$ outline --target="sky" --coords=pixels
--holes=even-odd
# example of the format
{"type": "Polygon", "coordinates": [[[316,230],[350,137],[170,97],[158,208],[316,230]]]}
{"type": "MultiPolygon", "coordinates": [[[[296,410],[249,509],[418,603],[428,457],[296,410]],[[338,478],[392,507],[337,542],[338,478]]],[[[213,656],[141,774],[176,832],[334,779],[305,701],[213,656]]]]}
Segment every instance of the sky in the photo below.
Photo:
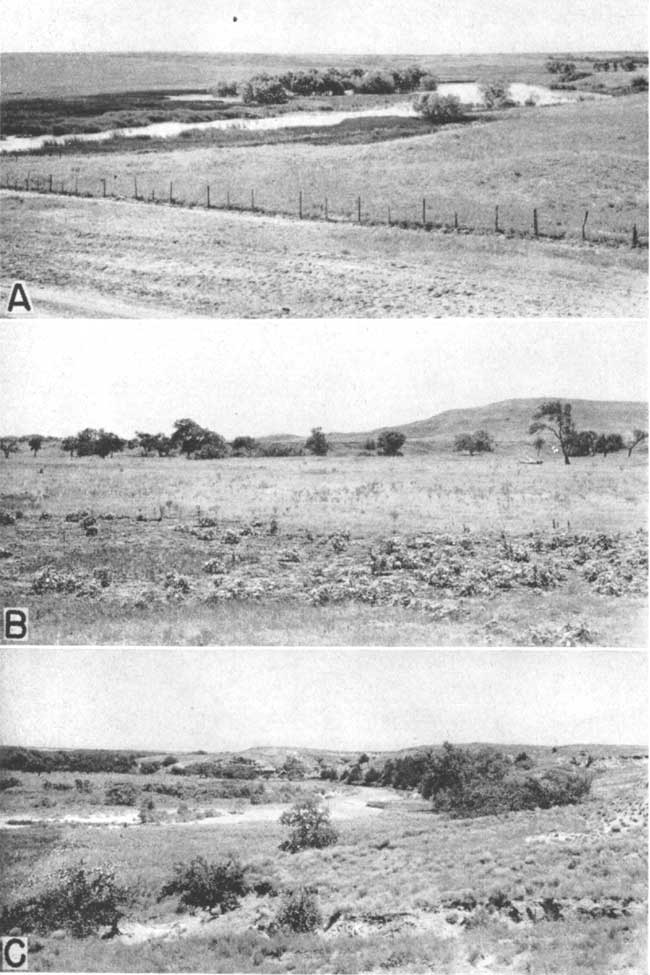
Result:
{"type": "Polygon", "coordinates": [[[3,0],[3,49],[7,51],[187,51],[302,53],[402,53],[425,54],[448,53],[641,49],[647,46],[647,4],[642,0],[630,0],[617,4],[596,0],[501,0],[489,4],[479,0],[401,0],[400,4],[390,0],[331,0],[309,3],[304,0],[139,0],[29,0],[3,0]]]}
{"type": "Polygon", "coordinates": [[[536,650],[306,649],[256,648],[23,649],[0,647],[0,738],[4,743],[48,747],[93,747],[174,750],[236,750],[262,745],[362,750],[381,750],[453,741],[553,745],[583,743],[642,745],[647,739],[647,655],[641,651],[536,650]]]}
{"type": "Polygon", "coordinates": [[[388,322],[254,322],[184,321],[103,322],[20,320],[0,322],[0,361],[4,378],[0,386],[0,435],[70,435],[90,425],[130,438],[136,430],[170,432],[176,419],[188,417],[230,439],[239,435],[257,436],[292,433],[302,437],[315,425],[331,432],[357,432],[424,419],[444,410],[480,406],[510,398],[547,397],[617,400],[647,400],[647,327],[641,321],[549,322],[524,321],[388,322]]]}

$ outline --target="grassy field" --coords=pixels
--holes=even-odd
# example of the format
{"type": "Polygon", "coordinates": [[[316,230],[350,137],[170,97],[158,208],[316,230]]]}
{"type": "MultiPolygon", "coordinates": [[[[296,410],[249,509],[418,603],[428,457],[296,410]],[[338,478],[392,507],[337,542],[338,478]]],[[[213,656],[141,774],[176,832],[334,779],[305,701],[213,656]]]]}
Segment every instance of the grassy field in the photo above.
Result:
{"type": "Polygon", "coordinates": [[[422,222],[422,197],[427,198],[427,220],[452,226],[455,212],[462,227],[493,229],[497,204],[501,230],[531,233],[533,208],[537,208],[540,234],[580,239],[585,211],[590,210],[586,231],[591,240],[619,237],[629,244],[633,222],[647,235],[647,94],[609,101],[509,110],[469,125],[451,125],[438,132],[367,145],[314,145],[298,143],[228,148],[227,152],[200,145],[206,134],[191,151],[162,148],[135,152],[19,157],[3,160],[3,180],[47,187],[51,174],[54,188],[101,196],[105,179],[108,195],[132,199],[136,187],[143,198],[168,199],[170,181],[176,202],[205,206],[207,183],[211,186],[211,204],[225,207],[227,193],[233,206],[251,208],[251,190],[257,210],[297,215],[299,191],[303,194],[303,215],[324,216],[326,199],[330,218],[357,219],[357,197],[361,197],[362,221],[386,223],[390,206],[392,221],[422,222]]]}
{"type": "Polygon", "coordinates": [[[24,515],[1,529],[0,579],[6,605],[30,606],[33,642],[377,644],[644,644],[646,629],[646,457],[575,458],[569,468],[550,455],[542,466],[519,465],[516,448],[498,455],[472,458],[440,452],[393,459],[352,455],[322,458],[244,459],[198,462],[137,457],[66,459],[54,445],[34,459],[21,453],[2,463],[1,508],[24,515]],[[93,530],[87,532],[79,519],[94,518],[93,530]]]}
{"type": "MultiPolygon", "coordinates": [[[[387,790],[338,786],[331,802],[351,811],[334,819],[340,837],[334,846],[291,854],[278,849],[285,832],[278,822],[280,806],[269,819],[246,822],[227,816],[211,821],[106,827],[63,822],[69,793],[42,787],[45,781],[64,783],[65,775],[32,776],[12,772],[18,784],[2,793],[15,818],[51,817],[52,822],[2,830],[5,904],[39,891],[58,868],[83,861],[87,867],[109,863],[132,896],[117,935],[107,941],[96,934],[77,940],[61,931],[30,938],[32,971],[171,971],[352,972],[376,970],[452,973],[484,972],[541,975],[635,975],[646,970],[647,834],[647,766],[643,758],[624,760],[615,750],[599,747],[591,795],[579,805],[460,820],[432,814],[426,802],[397,795],[381,809],[365,805],[387,790]],[[178,913],[177,898],[159,896],[176,863],[200,856],[215,860],[235,852],[279,892],[304,884],[314,887],[323,919],[315,934],[296,934],[268,929],[278,909],[278,894],[246,895],[239,908],[216,918],[202,912],[178,913]]],[[[88,776],[94,799],[100,803],[107,776],[88,776]]],[[[85,796],[85,812],[98,812],[85,796]]]]}

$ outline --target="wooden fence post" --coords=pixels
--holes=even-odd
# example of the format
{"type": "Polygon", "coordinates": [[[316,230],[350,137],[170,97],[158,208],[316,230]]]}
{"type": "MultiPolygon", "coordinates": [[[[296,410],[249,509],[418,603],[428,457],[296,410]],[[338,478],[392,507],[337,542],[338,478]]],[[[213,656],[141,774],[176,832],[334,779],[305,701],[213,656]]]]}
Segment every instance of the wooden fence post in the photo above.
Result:
{"type": "Polygon", "coordinates": [[[226,206],[229,211],[231,205],[230,201],[230,197],[229,188],[226,192],[226,206]]]}
{"type": "Polygon", "coordinates": [[[255,198],[254,191],[255,190],[251,189],[251,209],[254,213],[255,209],[255,198]]]}
{"type": "Polygon", "coordinates": [[[358,223],[361,223],[361,199],[360,195],[357,199],[357,219],[358,223]]]}
{"type": "Polygon", "coordinates": [[[497,204],[495,207],[495,233],[499,233],[500,231],[499,220],[499,207],[497,204]]]}
{"type": "Polygon", "coordinates": [[[299,192],[298,207],[299,219],[303,219],[303,193],[301,189],[299,192]]]}
{"type": "Polygon", "coordinates": [[[100,182],[102,183],[102,197],[105,198],[106,196],[106,178],[101,178],[100,182]]]}
{"type": "Polygon", "coordinates": [[[324,202],[324,211],[325,219],[327,222],[328,218],[328,199],[326,195],[324,202]]]}
{"type": "Polygon", "coordinates": [[[134,175],[134,199],[138,200],[138,191],[137,180],[137,176],[134,175]]]}
{"type": "Polygon", "coordinates": [[[632,247],[634,248],[638,247],[639,242],[638,239],[638,234],[636,222],[633,226],[632,237],[632,247]]]}
{"type": "Polygon", "coordinates": [[[538,212],[536,207],[533,211],[533,220],[534,234],[536,237],[539,236],[538,223],[538,212]]]}
{"type": "Polygon", "coordinates": [[[207,183],[206,190],[207,209],[210,209],[211,204],[210,203],[210,185],[208,184],[207,183]]]}
{"type": "Polygon", "coordinates": [[[426,199],[424,196],[422,199],[422,223],[423,227],[426,227],[426,199]]]}
{"type": "Polygon", "coordinates": [[[454,215],[454,229],[457,230],[459,229],[458,218],[458,214],[455,210],[454,215]]]}
{"type": "Polygon", "coordinates": [[[587,211],[586,209],[584,219],[582,225],[582,239],[584,242],[587,238],[586,233],[586,226],[589,214],[589,213],[588,209],[587,211]]]}
{"type": "Polygon", "coordinates": [[[169,204],[173,204],[174,200],[173,199],[173,184],[174,183],[170,182],[169,189],[169,204]]]}
{"type": "Polygon", "coordinates": [[[391,209],[389,205],[387,208],[387,222],[390,227],[392,223],[391,216],[391,209]]]}
{"type": "Polygon", "coordinates": [[[51,173],[49,176],[49,192],[51,193],[53,190],[53,177],[51,173]]]}

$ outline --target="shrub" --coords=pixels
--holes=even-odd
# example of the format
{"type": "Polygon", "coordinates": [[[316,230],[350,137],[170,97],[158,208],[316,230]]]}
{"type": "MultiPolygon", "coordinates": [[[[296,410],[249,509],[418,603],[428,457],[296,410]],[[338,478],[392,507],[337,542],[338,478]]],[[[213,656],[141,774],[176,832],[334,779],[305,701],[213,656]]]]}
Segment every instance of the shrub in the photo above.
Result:
{"type": "Polygon", "coordinates": [[[512,107],[513,103],[509,97],[509,84],[502,80],[487,82],[480,85],[480,88],[485,106],[489,109],[512,107]]]}
{"type": "Polygon", "coordinates": [[[329,445],[321,427],[312,428],[311,434],[305,443],[305,449],[318,456],[322,456],[326,455],[329,449],[329,445]]]}
{"type": "Polygon", "coordinates": [[[414,109],[428,121],[442,123],[463,120],[464,114],[460,99],[453,95],[441,96],[434,92],[427,94],[423,94],[416,98],[413,104],[414,109]]]}
{"type": "Polygon", "coordinates": [[[167,755],[162,761],[161,766],[166,767],[176,764],[178,762],[178,758],[173,755],[167,755]]]}
{"type": "Polygon", "coordinates": [[[187,865],[177,864],[175,868],[175,877],[162,888],[159,899],[176,894],[180,895],[180,905],[191,908],[204,908],[212,912],[218,907],[221,915],[239,907],[241,897],[246,895],[250,889],[245,876],[245,869],[237,858],[232,856],[220,863],[210,863],[204,858],[200,856],[195,858],[187,865]]]}
{"type": "Polygon", "coordinates": [[[335,829],[331,826],[329,811],[320,805],[316,798],[310,797],[296,803],[280,816],[280,824],[289,827],[291,832],[287,840],[283,841],[279,848],[293,853],[306,848],[321,848],[337,843],[338,835],[335,829]]]}
{"type": "Polygon", "coordinates": [[[105,804],[110,805],[136,806],[137,790],[131,783],[114,783],[106,789],[105,796],[105,804]]]}
{"type": "Polygon", "coordinates": [[[396,456],[399,452],[406,440],[406,436],[399,431],[389,430],[380,434],[377,441],[379,452],[385,456],[396,456]]]}
{"type": "Polygon", "coordinates": [[[631,79],[630,87],[634,91],[648,91],[648,78],[642,75],[638,75],[631,79]]]}
{"type": "Polygon", "coordinates": [[[310,933],[316,930],[322,922],[322,916],[318,904],[315,887],[302,886],[296,889],[288,891],[284,894],[282,902],[275,919],[278,926],[289,930],[295,933],[310,933]]]}
{"type": "Polygon", "coordinates": [[[160,761],[152,760],[148,760],[140,763],[139,769],[140,773],[145,774],[153,774],[160,770],[162,764],[160,761]]]}
{"type": "Polygon", "coordinates": [[[6,778],[0,778],[0,791],[2,791],[21,786],[21,781],[15,777],[8,777],[6,778]]]}
{"type": "Polygon", "coordinates": [[[130,899],[128,890],[116,884],[113,870],[105,865],[92,869],[86,868],[82,862],[78,866],[65,868],[57,872],[52,879],[52,885],[31,899],[27,899],[4,909],[0,921],[0,928],[7,931],[16,926],[23,932],[35,931],[44,934],[57,929],[66,929],[75,937],[84,937],[94,932],[101,926],[110,925],[114,931],[119,920],[124,915],[122,909],[130,899]]]}

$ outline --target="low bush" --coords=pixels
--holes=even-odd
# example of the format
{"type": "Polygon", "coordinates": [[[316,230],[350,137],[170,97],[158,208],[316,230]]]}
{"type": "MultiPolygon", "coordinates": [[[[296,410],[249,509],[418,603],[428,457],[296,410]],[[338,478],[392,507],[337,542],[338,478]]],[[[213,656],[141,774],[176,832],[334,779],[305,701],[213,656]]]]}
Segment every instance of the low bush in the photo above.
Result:
{"type": "Polygon", "coordinates": [[[124,916],[123,909],[130,901],[129,891],[117,884],[113,870],[106,866],[87,868],[82,862],[77,866],[59,870],[51,879],[51,884],[40,893],[4,909],[0,918],[0,928],[5,932],[16,926],[23,933],[35,932],[45,934],[56,929],[65,929],[75,937],[86,937],[102,926],[109,926],[115,931],[119,919],[124,916]]]}
{"type": "Polygon", "coordinates": [[[137,797],[137,790],[131,783],[114,783],[107,788],[105,792],[105,804],[110,805],[117,805],[132,806],[136,805],[137,797]]]}
{"type": "Polygon", "coordinates": [[[175,894],[180,894],[179,904],[184,907],[206,909],[212,912],[218,908],[221,914],[234,910],[239,906],[241,897],[245,896],[250,890],[245,873],[245,869],[237,858],[232,856],[222,862],[210,863],[204,858],[200,856],[194,858],[188,865],[176,864],[174,878],[162,888],[159,900],[175,894]]]}
{"type": "Polygon", "coordinates": [[[316,930],[322,923],[322,916],[318,904],[315,887],[302,886],[296,889],[285,892],[275,919],[277,926],[295,933],[310,933],[316,930]]]}

